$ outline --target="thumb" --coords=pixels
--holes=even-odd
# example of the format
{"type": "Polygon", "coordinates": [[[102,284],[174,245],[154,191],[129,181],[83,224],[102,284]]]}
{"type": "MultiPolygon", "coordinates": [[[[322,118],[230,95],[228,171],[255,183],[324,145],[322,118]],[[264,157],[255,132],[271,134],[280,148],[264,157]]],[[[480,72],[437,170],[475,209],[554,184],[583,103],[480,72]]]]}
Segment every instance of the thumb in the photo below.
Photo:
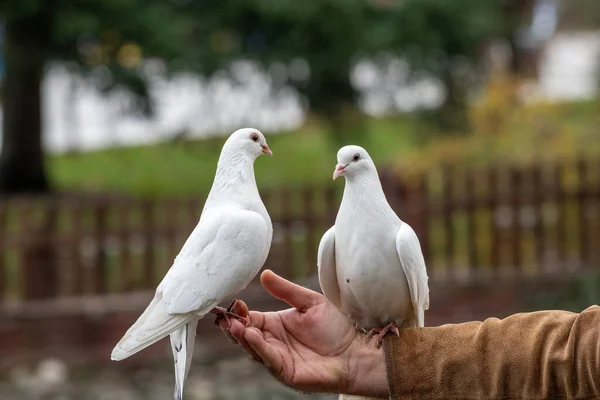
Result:
{"type": "Polygon", "coordinates": [[[289,281],[277,275],[270,270],[264,270],[260,277],[263,287],[274,297],[283,301],[302,312],[304,312],[310,308],[322,302],[323,296],[316,292],[289,281]]]}

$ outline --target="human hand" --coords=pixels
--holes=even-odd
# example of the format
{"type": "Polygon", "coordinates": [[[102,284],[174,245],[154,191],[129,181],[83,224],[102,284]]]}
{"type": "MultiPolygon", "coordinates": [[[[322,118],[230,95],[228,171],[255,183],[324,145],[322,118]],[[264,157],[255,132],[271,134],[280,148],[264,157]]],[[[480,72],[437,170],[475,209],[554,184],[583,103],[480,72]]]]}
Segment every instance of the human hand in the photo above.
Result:
{"type": "Polygon", "coordinates": [[[278,276],[267,269],[261,276],[261,283],[272,296],[289,304],[292,308],[276,312],[249,312],[246,304],[238,300],[231,311],[243,317],[250,316],[250,324],[247,328],[239,320],[232,320],[228,330],[227,321],[219,321],[221,329],[247,351],[253,359],[265,365],[278,380],[298,390],[309,392],[328,392],[372,396],[387,397],[387,385],[383,352],[368,343],[341,312],[321,294],[297,285],[278,276]]]}

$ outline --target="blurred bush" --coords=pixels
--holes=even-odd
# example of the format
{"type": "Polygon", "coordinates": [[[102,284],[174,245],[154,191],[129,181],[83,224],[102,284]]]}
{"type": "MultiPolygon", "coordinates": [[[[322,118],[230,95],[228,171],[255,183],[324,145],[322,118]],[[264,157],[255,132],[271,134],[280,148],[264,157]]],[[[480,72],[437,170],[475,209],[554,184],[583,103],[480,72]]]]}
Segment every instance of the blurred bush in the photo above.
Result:
{"type": "Polygon", "coordinates": [[[552,161],[571,161],[579,157],[591,157],[600,155],[600,140],[597,129],[600,124],[600,100],[559,103],[554,103],[539,101],[527,101],[527,97],[523,95],[528,86],[514,76],[503,75],[490,78],[478,98],[468,106],[469,130],[452,135],[444,135],[442,131],[428,132],[428,141],[421,148],[415,149],[396,162],[396,168],[405,171],[419,171],[443,164],[465,164],[482,165],[490,163],[523,164],[552,161]]]}

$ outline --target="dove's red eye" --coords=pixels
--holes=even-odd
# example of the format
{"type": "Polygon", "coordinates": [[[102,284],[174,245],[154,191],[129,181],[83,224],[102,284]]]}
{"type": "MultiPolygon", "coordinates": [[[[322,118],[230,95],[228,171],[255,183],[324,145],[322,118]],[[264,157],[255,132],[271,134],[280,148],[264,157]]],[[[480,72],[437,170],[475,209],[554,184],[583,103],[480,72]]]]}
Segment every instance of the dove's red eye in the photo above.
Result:
{"type": "Polygon", "coordinates": [[[360,156],[357,152],[353,157],[353,161],[355,161],[355,162],[359,160],[360,158],[360,156]]]}
{"type": "Polygon", "coordinates": [[[254,134],[251,136],[251,140],[255,141],[253,142],[258,142],[259,138],[260,137],[256,134],[254,134]]]}

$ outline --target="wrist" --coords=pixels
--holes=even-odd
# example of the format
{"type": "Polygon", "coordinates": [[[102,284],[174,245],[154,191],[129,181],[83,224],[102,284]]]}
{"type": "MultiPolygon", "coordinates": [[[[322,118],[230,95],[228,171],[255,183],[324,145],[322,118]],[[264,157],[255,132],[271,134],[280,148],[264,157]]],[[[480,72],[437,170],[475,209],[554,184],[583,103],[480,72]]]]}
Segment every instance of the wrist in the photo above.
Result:
{"type": "Polygon", "coordinates": [[[383,347],[377,349],[373,342],[369,343],[364,335],[358,335],[354,340],[349,353],[348,370],[349,372],[346,390],[346,394],[369,397],[388,398],[388,387],[385,362],[385,356],[383,347]]]}

